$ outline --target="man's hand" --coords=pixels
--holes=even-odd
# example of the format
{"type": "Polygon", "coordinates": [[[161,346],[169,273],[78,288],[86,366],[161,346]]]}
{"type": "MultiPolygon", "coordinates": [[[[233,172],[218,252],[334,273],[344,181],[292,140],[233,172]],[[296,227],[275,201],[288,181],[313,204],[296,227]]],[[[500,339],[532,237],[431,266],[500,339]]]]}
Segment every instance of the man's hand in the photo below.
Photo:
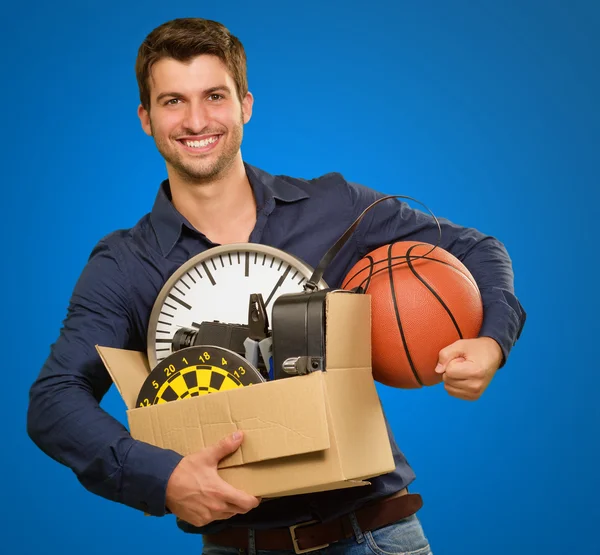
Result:
{"type": "Polygon", "coordinates": [[[245,493],[235,488],[220,478],[217,472],[217,465],[221,459],[237,450],[243,439],[243,432],[237,432],[230,436],[223,438],[218,444],[184,457],[174,470],[167,485],[166,494],[166,505],[171,512],[181,519],[195,526],[202,526],[216,520],[223,520],[235,515],[248,512],[260,504],[260,499],[245,493]]]}
{"type": "Polygon", "coordinates": [[[494,339],[487,337],[480,337],[475,339],[459,340],[440,351],[438,362],[435,371],[443,374],[443,379],[447,392],[451,395],[464,400],[478,400],[493,378],[503,359],[503,354],[499,345],[494,339]]]}

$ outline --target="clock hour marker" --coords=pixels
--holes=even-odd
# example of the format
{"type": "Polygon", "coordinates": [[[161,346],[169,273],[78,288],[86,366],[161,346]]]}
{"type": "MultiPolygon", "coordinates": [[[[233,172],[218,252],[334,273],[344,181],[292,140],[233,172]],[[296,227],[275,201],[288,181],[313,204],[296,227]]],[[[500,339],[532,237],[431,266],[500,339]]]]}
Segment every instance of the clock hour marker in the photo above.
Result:
{"type": "Polygon", "coordinates": [[[246,252],[245,255],[245,277],[248,277],[249,275],[249,252],[246,252]]]}
{"type": "Polygon", "coordinates": [[[186,275],[190,278],[193,283],[195,284],[197,283],[196,281],[190,273],[188,272],[186,275]]]}
{"type": "Polygon", "coordinates": [[[181,295],[185,296],[185,292],[184,292],[176,286],[174,286],[174,289],[178,291],[181,295]]]}
{"type": "MultiPolygon", "coordinates": [[[[207,275],[213,286],[217,284],[216,283],[212,275],[205,262],[203,262],[202,265],[207,275]]],[[[214,267],[214,260],[211,260],[213,264],[214,267]]],[[[216,271],[216,267],[215,265],[215,269],[216,271]]]]}
{"type": "Polygon", "coordinates": [[[192,309],[191,305],[188,304],[184,301],[180,299],[171,293],[170,294],[169,292],[168,297],[174,300],[187,309],[190,310],[192,309]]]}

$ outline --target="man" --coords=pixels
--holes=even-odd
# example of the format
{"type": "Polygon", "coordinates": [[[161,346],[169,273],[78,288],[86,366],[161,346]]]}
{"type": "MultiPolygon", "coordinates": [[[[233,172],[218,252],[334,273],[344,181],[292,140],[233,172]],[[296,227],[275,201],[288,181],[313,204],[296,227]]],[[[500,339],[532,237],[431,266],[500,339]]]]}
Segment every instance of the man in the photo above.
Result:
{"type": "MultiPolygon", "coordinates": [[[[317,519],[317,525],[303,527],[307,549],[319,545],[305,535],[327,536],[330,551],[369,550],[425,554],[431,551],[415,512],[420,506],[406,489],[415,476],[390,434],[397,470],[372,480],[372,486],[277,499],[263,502],[221,481],[216,469],[219,460],[239,447],[243,436],[225,437],[219,444],[186,457],[132,439],[126,429],[98,406],[112,382],[93,347],[97,344],[145,352],[149,315],[159,290],[174,270],[194,255],[215,245],[249,241],[272,245],[297,256],[313,266],[363,209],[382,195],[370,189],[348,182],[338,173],[311,180],[271,175],[244,162],[240,150],[244,126],[252,116],[253,98],[247,86],[245,52],[240,42],[219,23],[194,18],[170,21],[151,32],[139,49],[136,68],[141,104],[137,110],[143,130],[153,138],[166,163],[168,179],[161,184],[153,210],[130,230],[119,230],[102,239],[94,249],[75,288],[63,329],[31,391],[27,426],[31,438],[50,456],[71,468],[87,490],[154,515],[176,514],[178,525],[185,531],[204,534],[205,553],[233,553],[233,548],[293,550],[288,526],[317,519]]],[[[438,368],[449,394],[471,401],[478,398],[504,363],[524,324],[525,314],[513,292],[511,262],[503,246],[493,238],[442,220],[442,246],[463,261],[476,279],[482,293],[485,313],[480,338],[455,342],[440,353],[438,368]]],[[[352,265],[370,250],[398,239],[437,242],[437,228],[431,218],[395,201],[386,201],[369,212],[348,244],[331,263],[324,279],[336,288],[352,265]]]]}

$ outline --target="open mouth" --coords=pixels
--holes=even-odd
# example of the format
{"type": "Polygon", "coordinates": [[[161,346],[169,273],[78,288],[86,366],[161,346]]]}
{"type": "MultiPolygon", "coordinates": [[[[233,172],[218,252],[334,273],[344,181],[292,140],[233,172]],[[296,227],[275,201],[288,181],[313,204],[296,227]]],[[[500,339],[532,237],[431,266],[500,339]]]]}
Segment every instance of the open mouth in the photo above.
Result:
{"type": "Polygon", "coordinates": [[[187,138],[177,140],[184,148],[187,151],[195,153],[202,153],[207,152],[214,148],[218,143],[222,135],[212,135],[201,139],[187,138]]]}

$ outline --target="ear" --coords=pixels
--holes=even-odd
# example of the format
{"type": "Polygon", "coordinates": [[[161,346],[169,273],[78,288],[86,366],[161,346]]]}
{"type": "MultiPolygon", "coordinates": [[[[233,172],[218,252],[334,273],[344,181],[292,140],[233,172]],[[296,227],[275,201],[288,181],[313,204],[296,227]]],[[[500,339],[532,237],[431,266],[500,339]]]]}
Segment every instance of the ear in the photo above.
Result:
{"type": "Polygon", "coordinates": [[[242,102],[243,123],[245,124],[249,122],[251,118],[252,114],[253,105],[254,99],[252,94],[249,91],[242,102]]]}
{"type": "Polygon", "coordinates": [[[150,117],[148,111],[140,104],[138,107],[138,116],[140,120],[142,128],[148,136],[152,136],[152,131],[150,121],[150,117]]]}

